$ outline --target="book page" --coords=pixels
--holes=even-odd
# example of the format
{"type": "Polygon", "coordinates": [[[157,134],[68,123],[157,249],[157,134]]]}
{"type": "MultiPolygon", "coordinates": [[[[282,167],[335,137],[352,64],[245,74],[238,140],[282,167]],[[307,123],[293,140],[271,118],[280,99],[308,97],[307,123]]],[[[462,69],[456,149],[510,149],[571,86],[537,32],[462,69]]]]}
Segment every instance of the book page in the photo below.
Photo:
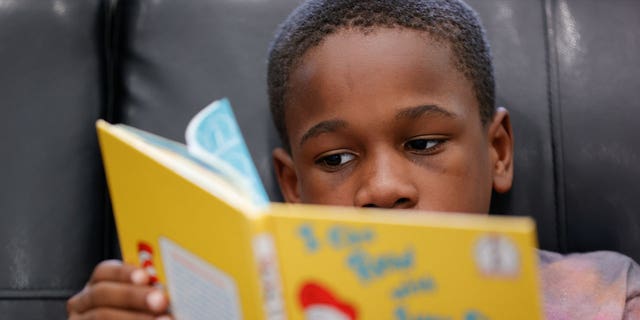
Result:
{"type": "Polygon", "coordinates": [[[186,132],[187,148],[192,155],[205,162],[223,167],[225,172],[233,178],[234,182],[241,185],[257,207],[266,207],[269,203],[269,199],[259,176],[230,105],[228,99],[222,99],[213,102],[193,117],[188,126],[186,132]]]}

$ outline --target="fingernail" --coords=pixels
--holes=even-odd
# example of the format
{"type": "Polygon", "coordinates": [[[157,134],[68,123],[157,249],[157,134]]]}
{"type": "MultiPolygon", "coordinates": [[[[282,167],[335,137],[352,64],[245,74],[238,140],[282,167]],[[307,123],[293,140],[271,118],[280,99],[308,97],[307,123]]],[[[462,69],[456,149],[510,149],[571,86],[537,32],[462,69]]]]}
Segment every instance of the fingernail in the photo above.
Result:
{"type": "Polygon", "coordinates": [[[135,284],[145,284],[147,281],[147,277],[144,271],[139,269],[135,270],[131,273],[131,281],[135,284]]]}
{"type": "Polygon", "coordinates": [[[146,298],[147,304],[152,311],[161,311],[162,308],[164,303],[164,297],[162,293],[158,291],[154,291],[150,293],[149,293],[146,298]]]}
{"type": "Polygon", "coordinates": [[[172,320],[171,317],[165,315],[163,316],[157,317],[156,320],[172,320]]]}

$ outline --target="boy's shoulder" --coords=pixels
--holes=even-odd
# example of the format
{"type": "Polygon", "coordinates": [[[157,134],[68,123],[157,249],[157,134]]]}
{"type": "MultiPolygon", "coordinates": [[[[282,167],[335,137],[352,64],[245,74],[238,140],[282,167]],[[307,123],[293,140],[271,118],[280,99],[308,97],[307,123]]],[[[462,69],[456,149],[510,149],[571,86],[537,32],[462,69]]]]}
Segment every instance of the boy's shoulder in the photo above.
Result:
{"type": "Polygon", "coordinates": [[[539,255],[546,319],[565,319],[569,318],[584,319],[617,319],[640,318],[640,268],[637,263],[627,256],[612,251],[599,251],[587,253],[564,255],[552,252],[539,250],[539,255]]]}

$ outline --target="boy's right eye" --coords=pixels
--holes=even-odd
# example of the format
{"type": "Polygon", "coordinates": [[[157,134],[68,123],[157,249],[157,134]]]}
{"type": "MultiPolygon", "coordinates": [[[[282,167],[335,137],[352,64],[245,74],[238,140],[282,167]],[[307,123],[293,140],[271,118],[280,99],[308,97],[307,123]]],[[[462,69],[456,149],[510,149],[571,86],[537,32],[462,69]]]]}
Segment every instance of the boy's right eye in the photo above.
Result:
{"type": "Polygon", "coordinates": [[[339,153],[335,153],[322,156],[317,159],[315,163],[321,166],[326,169],[333,170],[337,170],[341,168],[349,163],[355,159],[355,155],[351,153],[343,152],[339,153]]]}

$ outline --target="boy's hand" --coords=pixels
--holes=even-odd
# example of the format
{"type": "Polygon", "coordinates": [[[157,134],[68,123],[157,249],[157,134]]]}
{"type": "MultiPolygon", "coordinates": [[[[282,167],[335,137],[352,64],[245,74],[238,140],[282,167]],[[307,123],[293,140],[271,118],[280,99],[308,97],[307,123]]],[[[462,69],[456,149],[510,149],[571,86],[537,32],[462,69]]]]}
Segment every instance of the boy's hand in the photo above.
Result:
{"type": "Polygon", "coordinates": [[[149,284],[149,275],[141,269],[115,260],[101,262],[95,269],[89,281],[83,290],[68,300],[67,305],[69,320],[94,319],[146,320],[159,319],[172,319],[167,315],[168,299],[161,290],[153,287],[149,284]]]}

